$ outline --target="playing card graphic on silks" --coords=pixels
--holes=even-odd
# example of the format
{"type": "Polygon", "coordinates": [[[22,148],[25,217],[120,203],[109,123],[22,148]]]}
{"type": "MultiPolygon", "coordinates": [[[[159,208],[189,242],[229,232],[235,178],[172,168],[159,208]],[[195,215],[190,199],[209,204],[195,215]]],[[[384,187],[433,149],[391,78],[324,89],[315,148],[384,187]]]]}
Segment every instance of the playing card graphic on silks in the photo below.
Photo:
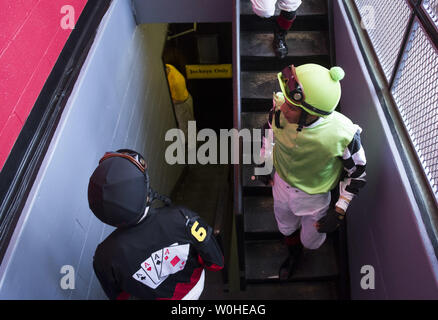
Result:
{"type": "Polygon", "coordinates": [[[138,281],[149,287],[153,289],[156,289],[167,277],[162,279],[161,281],[157,283],[153,282],[149,276],[147,274],[141,267],[138,271],[133,274],[133,278],[138,281]]]}
{"type": "Polygon", "coordinates": [[[142,262],[141,265],[141,266],[146,273],[151,279],[154,283],[158,283],[161,282],[161,281],[158,276],[157,272],[155,268],[151,257],[149,257],[149,258],[142,262]]]}
{"type": "Polygon", "coordinates": [[[165,277],[169,275],[180,271],[184,269],[188,256],[190,248],[190,244],[185,244],[183,245],[179,245],[175,246],[167,247],[163,249],[163,255],[162,262],[161,277],[165,277]]]}
{"type": "Polygon", "coordinates": [[[157,251],[153,253],[152,253],[151,257],[155,268],[159,279],[161,279],[162,262],[163,250],[164,249],[161,249],[157,251]]]}

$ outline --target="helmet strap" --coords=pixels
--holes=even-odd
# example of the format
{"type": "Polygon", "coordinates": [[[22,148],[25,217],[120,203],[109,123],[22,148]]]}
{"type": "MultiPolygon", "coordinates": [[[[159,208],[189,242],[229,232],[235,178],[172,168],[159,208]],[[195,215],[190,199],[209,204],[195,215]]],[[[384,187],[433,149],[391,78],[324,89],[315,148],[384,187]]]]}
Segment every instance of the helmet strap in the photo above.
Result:
{"type": "Polygon", "coordinates": [[[162,195],[150,188],[149,197],[149,201],[147,205],[150,206],[155,200],[159,200],[163,202],[166,205],[164,206],[169,206],[171,205],[171,201],[169,197],[162,195]]]}
{"type": "Polygon", "coordinates": [[[303,128],[306,124],[307,118],[309,114],[308,113],[308,112],[303,109],[301,111],[300,119],[299,117],[297,132],[301,132],[303,128]]]}
{"type": "Polygon", "coordinates": [[[280,129],[284,129],[283,128],[280,124],[280,120],[281,110],[277,110],[276,112],[275,110],[275,126],[280,129]]]}

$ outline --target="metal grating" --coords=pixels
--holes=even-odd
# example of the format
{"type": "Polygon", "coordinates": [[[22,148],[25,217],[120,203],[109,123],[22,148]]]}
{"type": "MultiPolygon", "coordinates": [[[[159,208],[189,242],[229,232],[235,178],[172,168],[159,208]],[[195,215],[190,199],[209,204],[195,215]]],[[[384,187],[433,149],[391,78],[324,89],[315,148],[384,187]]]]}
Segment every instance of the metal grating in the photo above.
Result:
{"type": "Polygon", "coordinates": [[[406,0],[354,0],[362,19],[362,26],[367,32],[386,78],[389,83],[395,67],[396,61],[402,45],[402,41],[409,22],[411,10],[406,0]]]}
{"type": "Polygon", "coordinates": [[[436,198],[438,199],[438,86],[438,52],[417,19],[416,19],[411,30],[406,48],[391,91],[405,125],[431,186],[436,198]]]}
{"type": "Polygon", "coordinates": [[[435,25],[436,28],[438,28],[438,0],[424,0],[422,5],[424,10],[426,11],[428,15],[431,20],[435,25]]]}

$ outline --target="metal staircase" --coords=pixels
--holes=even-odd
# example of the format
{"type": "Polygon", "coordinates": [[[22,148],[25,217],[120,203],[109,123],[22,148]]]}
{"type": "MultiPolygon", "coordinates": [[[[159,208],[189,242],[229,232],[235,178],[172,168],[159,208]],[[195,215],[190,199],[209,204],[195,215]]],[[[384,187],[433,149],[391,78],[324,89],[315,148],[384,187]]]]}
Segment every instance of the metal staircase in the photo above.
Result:
{"type": "MultiPolygon", "coordinates": [[[[333,60],[329,22],[330,0],[305,0],[297,12],[297,17],[287,37],[289,52],[288,57],[282,60],[276,58],[272,50],[273,29],[274,19],[263,19],[254,14],[249,0],[240,0],[240,14],[236,17],[241,20],[238,38],[240,57],[240,105],[238,118],[240,123],[240,128],[261,128],[266,121],[268,112],[272,105],[272,93],[279,90],[276,74],[285,66],[290,64],[299,65],[306,63],[316,63],[329,67],[333,60]]],[[[282,236],[278,231],[273,211],[273,201],[271,188],[258,181],[252,181],[250,178],[254,171],[254,165],[243,165],[239,167],[240,175],[239,187],[241,198],[240,213],[237,220],[237,226],[240,242],[239,252],[240,256],[241,286],[243,290],[248,285],[271,283],[279,283],[283,287],[289,284],[292,290],[306,290],[306,283],[314,289],[320,285],[320,290],[327,290],[327,281],[339,288],[340,275],[339,252],[338,233],[331,235],[319,250],[305,250],[293,276],[286,284],[281,282],[278,277],[279,267],[287,255],[287,250],[281,243],[282,236]]],[[[336,293],[329,296],[335,299],[340,298],[341,294],[336,293]]],[[[295,292],[294,297],[301,296],[295,292]]]]}

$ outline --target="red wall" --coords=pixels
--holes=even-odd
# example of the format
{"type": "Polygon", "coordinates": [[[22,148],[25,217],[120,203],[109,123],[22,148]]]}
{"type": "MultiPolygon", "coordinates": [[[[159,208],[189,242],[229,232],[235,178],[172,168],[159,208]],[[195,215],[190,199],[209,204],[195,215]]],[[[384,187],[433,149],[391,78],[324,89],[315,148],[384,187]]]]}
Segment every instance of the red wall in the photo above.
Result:
{"type": "Polygon", "coordinates": [[[0,0],[0,168],[2,168],[39,94],[72,30],[61,28],[61,21],[68,13],[61,13],[61,8],[66,5],[74,7],[75,20],[76,22],[85,5],[87,0],[0,0]]]}

